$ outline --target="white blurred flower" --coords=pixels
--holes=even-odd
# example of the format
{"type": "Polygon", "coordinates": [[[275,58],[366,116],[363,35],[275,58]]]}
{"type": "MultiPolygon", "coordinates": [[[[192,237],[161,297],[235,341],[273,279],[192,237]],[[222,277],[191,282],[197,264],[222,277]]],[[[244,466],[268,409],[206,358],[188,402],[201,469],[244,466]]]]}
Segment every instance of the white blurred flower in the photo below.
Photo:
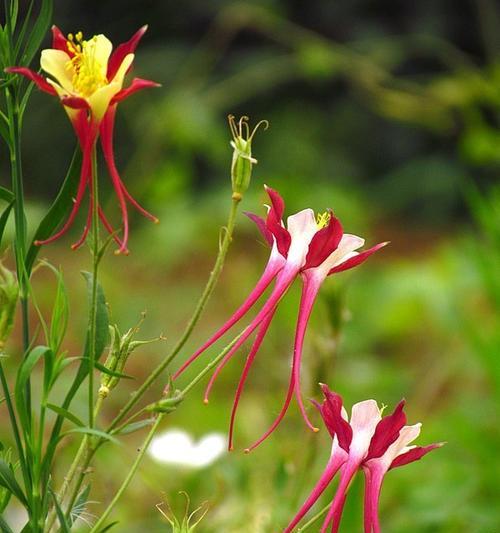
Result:
{"type": "Polygon", "coordinates": [[[177,429],[171,429],[154,438],[149,449],[149,455],[159,462],[179,465],[194,468],[202,468],[211,464],[219,458],[226,451],[227,444],[225,435],[218,433],[210,433],[204,436],[195,442],[192,436],[183,430],[177,429]]]}

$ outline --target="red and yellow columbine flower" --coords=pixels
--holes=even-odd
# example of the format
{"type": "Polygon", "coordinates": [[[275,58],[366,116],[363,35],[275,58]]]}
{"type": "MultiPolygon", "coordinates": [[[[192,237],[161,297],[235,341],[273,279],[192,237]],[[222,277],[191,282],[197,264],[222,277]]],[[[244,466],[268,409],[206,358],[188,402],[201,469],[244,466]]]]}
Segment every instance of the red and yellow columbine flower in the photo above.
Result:
{"type": "MultiPolygon", "coordinates": [[[[157,87],[157,83],[139,78],[134,78],[129,86],[124,88],[124,79],[134,60],[134,51],[148,26],[141,27],[128,42],[119,45],[112,53],[112,43],[102,34],[94,36],[89,40],[84,40],[81,32],[66,36],[54,25],[52,31],[53,37],[52,48],[43,50],[41,54],[41,69],[49,76],[45,77],[29,69],[22,67],[9,67],[6,71],[20,74],[31,80],[43,91],[59,98],[74,128],[83,155],[80,180],[73,207],[67,220],[61,229],[47,240],[36,242],[40,245],[49,243],[61,237],[70,227],[74,220],[88,188],[92,200],[92,152],[99,137],[113,186],[118,198],[122,217],[123,235],[119,238],[114,236],[119,245],[118,253],[129,253],[127,248],[129,229],[128,224],[127,201],[147,217],[157,223],[158,219],[142,208],[130,194],[121,179],[115,163],[113,144],[113,131],[117,104],[129,96],[142,89],[149,87],[157,87]]],[[[80,240],[71,247],[75,249],[82,245],[89,231],[91,223],[93,202],[89,200],[89,208],[86,225],[80,240]]],[[[98,206],[98,214],[105,228],[113,235],[114,231],[100,206],[98,206]]]]}
{"type": "Polygon", "coordinates": [[[330,527],[333,533],[338,531],[348,488],[353,477],[359,470],[363,470],[365,475],[365,496],[364,527],[365,533],[379,533],[378,504],[383,479],[388,470],[418,460],[434,449],[440,447],[442,443],[432,444],[424,447],[408,445],[420,434],[421,424],[407,426],[403,400],[399,403],[392,414],[382,418],[382,411],[375,400],[368,400],[354,404],[349,420],[340,396],[332,391],[325,385],[321,385],[325,399],[322,404],[315,403],[333,440],[331,454],[328,464],[315,487],[295,517],[282,533],[291,533],[299,522],[319,498],[333,479],[336,473],[340,470],[340,480],[330,508],[320,531],[326,533],[330,527]]]}
{"type": "Polygon", "coordinates": [[[229,435],[229,446],[231,450],[235,416],[241,394],[251,366],[266,334],[280,301],[297,277],[301,276],[303,287],[295,335],[291,374],[288,390],[282,410],[267,432],[246,451],[251,451],[273,432],[285,415],[294,394],[305,421],[310,430],[317,431],[308,419],[300,392],[300,371],[303,345],[307,324],[320,286],[328,276],[357,266],[387,243],[382,243],[362,252],[355,251],[364,245],[363,239],[354,235],[344,233],[340,222],[330,211],[317,217],[311,209],[306,209],[288,217],[286,228],[283,222],[284,202],[279,193],[266,186],[270,201],[266,220],[252,214],[247,214],[257,225],[271,248],[271,254],[263,274],[253,290],[242,305],[233,315],[209,340],[190,357],[174,375],[174,380],[203,352],[220,338],[246,314],[271,283],[275,279],[275,286],[266,302],[219,364],[209,382],[205,395],[205,402],[216,378],[222,369],[254,331],[258,329],[254,343],[247,358],[236,392],[231,415],[229,435]]]}

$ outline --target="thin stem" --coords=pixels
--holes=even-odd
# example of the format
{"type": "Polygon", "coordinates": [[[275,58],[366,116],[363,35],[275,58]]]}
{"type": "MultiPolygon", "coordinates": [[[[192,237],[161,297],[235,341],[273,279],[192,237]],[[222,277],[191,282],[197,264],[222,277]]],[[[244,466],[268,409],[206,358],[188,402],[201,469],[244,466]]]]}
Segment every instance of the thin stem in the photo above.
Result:
{"type": "Polygon", "coordinates": [[[232,239],[238,205],[242,197],[233,197],[224,236],[215,263],[203,292],[189,321],[181,337],[167,357],[157,366],[140,387],[131,397],[108,428],[106,432],[111,432],[126,416],[129,411],[135,406],[149,388],[170,364],[178,354],[188,340],[206,305],[208,300],[214,289],[222,270],[227,252],[232,239]]]}
{"type": "Polygon", "coordinates": [[[95,143],[92,149],[92,193],[91,197],[92,207],[92,256],[93,262],[92,285],[89,324],[89,341],[90,345],[89,356],[88,408],[89,420],[89,427],[93,429],[94,423],[94,372],[96,356],[96,339],[97,305],[98,274],[99,260],[99,217],[98,206],[99,206],[98,197],[97,160],[95,143]]]}
{"type": "Polygon", "coordinates": [[[307,529],[320,518],[326,513],[331,506],[331,503],[328,503],[324,508],[315,515],[309,520],[301,527],[298,528],[298,533],[301,533],[307,529]]]}
{"type": "Polygon", "coordinates": [[[156,431],[159,426],[164,415],[159,413],[154,424],[151,428],[136,458],[125,479],[112,500],[104,512],[99,519],[94,525],[90,531],[90,533],[95,533],[99,531],[113,509],[117,502],[121,497],[127,488],[136,472],[156,431]]]}
{"type": "MultiPolygon", "coordinates": [[[[90,442],[89,435],[85,435],[81,443],[66,475],[60,490],[57,495],[57,501],[62,504],[69,488],[72,480],[86,451],[88,455],[92,455],[90,452],[90,442]]],[[[56,512],[53,508],[47,520],[47,522],[44,531],[49,532],[54,524],[56,517],[56,512]]],[[[103,397],[99,396],[96,402],[93,415],[95,420],[99,414],[103,401],[103,397]]],[[[78,494],[79,487],[75,490],[76,496],[72,493],[68,507],[68,515],[70,512],[78,494]]],[[[87,465],[81,470],[83,471],[86,469],[87,465]]]]}

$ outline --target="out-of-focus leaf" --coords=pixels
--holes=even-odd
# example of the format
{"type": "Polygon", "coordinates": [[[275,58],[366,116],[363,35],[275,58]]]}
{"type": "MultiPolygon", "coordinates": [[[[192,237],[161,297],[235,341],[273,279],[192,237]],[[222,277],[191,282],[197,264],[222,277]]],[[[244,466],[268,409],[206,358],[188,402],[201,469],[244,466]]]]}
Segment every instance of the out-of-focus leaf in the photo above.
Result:
{"type": "Polygon", "coordinates": [[[155,419],[153,418],[149,418],[147,419],[138,421],[127,425],[115,433],[116,434],[124,435],[132,433],[141,429],[145,427],[150,426],[154,423],[155,419]]]}
{"type": "Polygon", "coordinates": [[[37,363],[41,358],[45,357],[50,348],[46,346],[37,346],[32,349],[22,362],[19,368],[16,379],[15,388],[15,400],[19,415],[19,417],[25,428],[29,425],[30,414],[28,411],[28,406],[26,405],[25,390],[26,383],[27,383],[33,369],[37,363]]]}
{"type": "Polygon", "coordinates": [[[94,428],[86,427],[79,427],[67,431],[61,435],[61,437],[73,433],[81,433],[93,436],[99,437],[112,442],[116,444],[121,445],[120,441],[108,433],[94,428]]]}
{"type": "Polygon", "coordinates": [[[14,199],[14,195],[11,191],[6,188],[2,186],[0,186],[0,199],[4,200],[4,201],[9,203],[13,201],[14,199]]]}
{"type": "Polygon", "coordinates": [[[49,28],[52,21],[53,9],[53,0],[42,0],[42,4],[38,16],[34,25],[30,32],[28,41],[22,55],[21,64],[26,66],[30,64],[35,54],[38,50],[49,28]]]}
{"type": "Polygon", "coordinates": [[[46,407],[49,409],[69,420],[79,427],[85,427],[85,423],[81,420],[75,415],[69,411],[61,407],[47,402],[46,407]]]}
{"type": "Polygon", "coordinates": [[[72,199],[76,192],[80,174],[81,157],[79,151],[76,150],[71,162],[65,179],[57,196],[49,210],[39,225],[34,235],[32,243],[26,255],[25,267],[28,274],[30,273],[36,258],[40,250],[40,246],[35,246],[34,241],[39,240],[43,240],[49,238],[53,232],[66,217],[69,213],[72,207],[72,199]]]}
{"type": "Polygon", "coordinates": [[[11,202],[0,216],[0,246],[2,241],[6,225],[8,221],[9,216],[15,202],[11,202]]]}
{"type": "Polygon", "coordinates": [[[8,464],[0,458],[0,485],[6,488],[25,506],[27,506],[27,500],[12,471],[8,464]]]}
{"type": "Polygon", "coordinates": [[[3,533],[14,533],[13,531],[3,517],[0,514],[0,528],[2,532],[3,533]]]}
{"type": "Polygon", "coordinates": [[[56,496],[53,491],[53,490],[49,488],[50,493],[54,502],[56,512],[60,525],[60,529],[62,533],[70,533],[70,527],[63,511],[61,508],[56,496]]]}

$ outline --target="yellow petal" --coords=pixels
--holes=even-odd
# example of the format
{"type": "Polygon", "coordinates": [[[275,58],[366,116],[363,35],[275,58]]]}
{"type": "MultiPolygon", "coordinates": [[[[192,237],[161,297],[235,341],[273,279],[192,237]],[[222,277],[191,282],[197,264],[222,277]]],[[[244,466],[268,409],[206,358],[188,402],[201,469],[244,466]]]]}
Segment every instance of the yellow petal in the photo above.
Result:
{"type": "Polygon", "coordinates": [[[118,83],[121,90],[124,78],[127,72],[134,60],[135,55],[131,53],[131,54],[126,55],[116,73],[112,81],[114,83],[118,83]]]}
{"type": "Polygon", "coordinates": [[[71,64],[69,56],[64,51],[53,49],[42,50],[40,63],[43,70],[57,81],[61,87],[70,93],[74,91],[72,81],[72,77],[74,73],[72,64],[71,64]]]}
{"type": "Polygon", "coordinates": [[[96,90],[91,96],[87,98],[91,108],[93,117],[98,121],[100,121],[106,112],[109,106],[110,101],[116,93],[120,91],[121,86],[113,82],[96,90]]]}
{"type": "Polygon", "coordinates": [[[95,59],[99,66],[100,72],[103,78],[105,78],[107,73],[107,68],[108,62],[112,49],[112,44],[109,39],[102,34],[99,34],[93,38],[94,40],[94,49],[95,59]]]}

